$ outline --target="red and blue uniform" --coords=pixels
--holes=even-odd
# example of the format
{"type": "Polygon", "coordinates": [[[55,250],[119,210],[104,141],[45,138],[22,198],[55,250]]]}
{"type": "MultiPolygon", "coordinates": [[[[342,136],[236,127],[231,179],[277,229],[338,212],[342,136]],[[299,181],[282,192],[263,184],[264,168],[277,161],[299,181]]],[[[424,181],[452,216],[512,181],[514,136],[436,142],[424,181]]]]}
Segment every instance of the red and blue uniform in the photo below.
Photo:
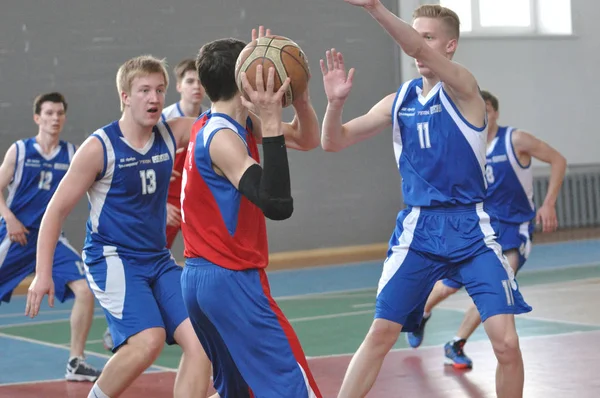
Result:
{"type": "Polygon", "coordinates": [[[250,119],[244,127],[225,114],[208,112],[193,125],[183,174],[182,205],[182,230],[184,239],[186,263],[182,277],[182,286],[185,303],[194,328],[213,365],[213,383],[222,398],[265,397],[321,397],[296,334],[271,295],[265,268],[268,264],[268,247],[265,217],[260,208],[244,197],[228,179],[215,172],[209,152],[212,139],[223,128],[237,133],[246,146],[250,156],[259,163],[259,153],[255,138],[251,132],[250,119]]]}

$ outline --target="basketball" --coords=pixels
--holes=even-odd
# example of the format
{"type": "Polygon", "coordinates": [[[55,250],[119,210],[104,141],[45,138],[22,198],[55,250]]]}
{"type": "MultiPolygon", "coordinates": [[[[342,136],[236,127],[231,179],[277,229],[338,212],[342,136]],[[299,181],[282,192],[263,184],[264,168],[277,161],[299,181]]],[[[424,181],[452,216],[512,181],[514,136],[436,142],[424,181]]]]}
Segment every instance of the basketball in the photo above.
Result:
{"type": "Polygon", "coordinates": [[[241,72],[245,72],[251,86],[256,90],[256,66],[263,65],[263,81],[266,86],[269,68],[273,66],[275,70],[274,81],[274,91],[278,90],[288,76],[291,84],[281,100],[284,108],[290,106],[294,100],[304,93],[307,88],[310,77],[310,72],[306,56],[298,44],[285,37],[279,36],[264,36],[250,42],[242,51],[237,59],[235,71],[236,83],[241,93],[248,99],[244,92],[241,81],[241,72]]]}

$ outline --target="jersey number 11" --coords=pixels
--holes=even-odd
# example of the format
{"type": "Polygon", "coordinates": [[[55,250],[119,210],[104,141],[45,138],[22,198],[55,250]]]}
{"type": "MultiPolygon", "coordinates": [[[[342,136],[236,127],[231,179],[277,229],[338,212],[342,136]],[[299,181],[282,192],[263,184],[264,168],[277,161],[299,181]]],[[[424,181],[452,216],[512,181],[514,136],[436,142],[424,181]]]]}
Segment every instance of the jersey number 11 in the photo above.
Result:
{"type": "Polygon", "coordinates": [[[430,135],[429,130],[429,126],[428,122],[423,122],[425,123],[417,123],[417,128],[419,137],[420,147],[423,149],[427,148],[431,148],[430,135]]]}

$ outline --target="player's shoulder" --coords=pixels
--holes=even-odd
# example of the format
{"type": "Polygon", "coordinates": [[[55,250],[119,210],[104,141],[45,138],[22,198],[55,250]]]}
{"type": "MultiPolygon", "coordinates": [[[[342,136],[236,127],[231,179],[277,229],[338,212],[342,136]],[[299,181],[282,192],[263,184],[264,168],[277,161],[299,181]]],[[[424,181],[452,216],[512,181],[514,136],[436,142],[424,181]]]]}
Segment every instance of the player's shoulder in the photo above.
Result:
{"type": "Polygon", "coordinates": [[[422,78],[414,78],[405,81],[400,85],[397,91],[398,92],[406,91],[417,88],[418,87],[422,88],[422,78]]]}
{"type": "Polygon", "coordinates": [[[164,108],[161,115],[161,120],[165,121],[172,118],[177,117],[183,116],[180,111],[179,109],[178,102],[176,102],[164,108]]]}
{"type": "Polygon", "coordinates": [[[91,133],[89,135],[84,141],[81,146],[80,149],[84,147],[90,147],[97,150],[107,151],[111,151],[114,146],[116,141],[117,140],[113,139],[119,135],[118,119],[97,129],[91,133]]]}
{"type": "Polygon", "coordinates": [[[62,148],[76,147],[77,146],[73,143],[69,141],[65,140],[59,140],[59,144],[61,147],[62,148]]]}
{"type": "Polygon", "coordinates": [[[35,137],[26,137],[17,140],[12,143],[11,146],[29,146],[35,143],[36,141],[35,137]]]}
{"type": "Polygon", "coordinates": [[[403,82],[398,88],[395,94],[396,95],[392,95],[393,101],[396,102],[398,98],[404,101],[410,100],[414,100],[418,95],[420,89],[422,89],[422,78],[413,78],[415,79],[410,79],[403,82]]]}

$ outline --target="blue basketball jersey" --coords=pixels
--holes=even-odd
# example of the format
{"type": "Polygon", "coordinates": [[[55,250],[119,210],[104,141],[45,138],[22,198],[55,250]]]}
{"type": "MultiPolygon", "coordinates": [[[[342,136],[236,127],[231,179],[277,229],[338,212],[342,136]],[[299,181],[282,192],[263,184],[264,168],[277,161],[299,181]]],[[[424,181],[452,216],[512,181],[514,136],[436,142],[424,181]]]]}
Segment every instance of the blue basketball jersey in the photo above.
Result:
{"type": "Polygon", "coordinates": [[[515,153],[512,143],[512,133],[515,129],[511,127],[499,127],[496,137],[489,144],[487,152],[486,167],[486,177],[488,185],[487,196],[485,202],[485,207],[499,218],[502,222],[518,224],[532,220],[535,216],[535,207],[533,197],[533,177],[530,165],[525,166],[521,165],[515,153]]]}
{"type": "Polygon", "coordinates": [[[68,169],[75,151],[75,145],[61,140],[51,154],[44,154],[35,138],[28,138],[16,142],[16,158],[14,174],[11,182],[8,187],[8,196],[6,202],[9,208],[26,228],[39,228],[43,215],[51,198],[68,169]]]}
{"type": "Polygon", "coordinates": [[[88,191],[90,214],[86,227],[87,231],[84,250],[87,261],[98,259],[110,252],[135,255],[154,254],[166,250],[166,202],[176,145],[175,140],[167,124],[160,121],[153,129],[153,133],[144,148],[136,149],[129,144],[121,131],[117,120],[91,134],[100,140],[104,149],[104,170],[88,191]]]}
{"type": "Polygon", "coordinates": [[[467,205],[482,202],[485,197],[486,187],[485,174],[485,157],[487,134],[487,119],[485,127],[475,127],[466,120],[444,90],[442,82],[433,87],[425,98],[422,94],[423,79],[419,78],[404,83],[397,92],[392,111],[394,153],[402,180],[402,190],[405,203],[410,206],[440,206],[467,205]]]}

